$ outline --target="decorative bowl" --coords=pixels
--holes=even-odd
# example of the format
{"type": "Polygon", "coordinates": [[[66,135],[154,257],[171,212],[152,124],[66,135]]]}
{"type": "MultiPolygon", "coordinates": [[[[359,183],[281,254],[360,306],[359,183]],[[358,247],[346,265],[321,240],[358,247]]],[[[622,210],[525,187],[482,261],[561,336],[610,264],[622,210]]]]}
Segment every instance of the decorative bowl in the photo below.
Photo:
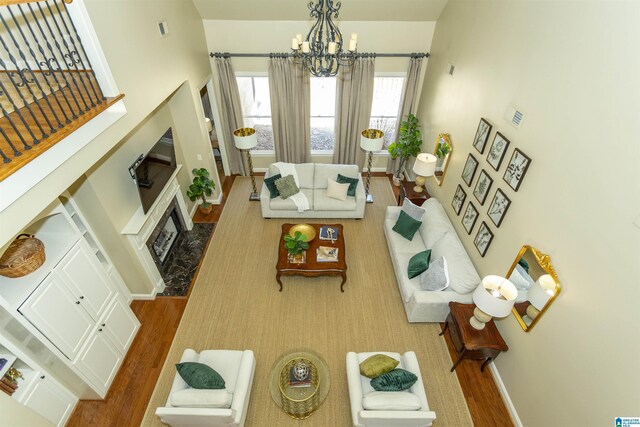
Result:
{"type": "Polygon", "coordinates": [[[316,232],[315,228],[308,224],[297,224],[292,226],[289,231],[289,235],[293,237],[295,236],[296,231],[300,231],[304,235],[307,237],[307,242],[311,242],[316,236],[316,232]]]}

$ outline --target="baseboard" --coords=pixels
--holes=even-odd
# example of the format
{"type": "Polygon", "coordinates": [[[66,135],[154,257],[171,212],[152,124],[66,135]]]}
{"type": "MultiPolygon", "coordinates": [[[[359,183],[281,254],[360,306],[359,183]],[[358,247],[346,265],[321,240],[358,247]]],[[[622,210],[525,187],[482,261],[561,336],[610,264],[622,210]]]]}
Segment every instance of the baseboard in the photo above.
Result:
{"type": "Polygon", "coordinates": [[[493,362],[489,364],[489,366],[491,371],[495,382],[501,394],[509,412],[512,421],[516,427],[524,427],[517,413],[516,409],[502,380],[498,370],[493,362]]]}
{"type": "Polygon", "coordinates": [[[132,299],[135,300],[154,300],[156,297],[156,292],[158,292],[154,289],[148,294],[131,294],[132,299]]]}

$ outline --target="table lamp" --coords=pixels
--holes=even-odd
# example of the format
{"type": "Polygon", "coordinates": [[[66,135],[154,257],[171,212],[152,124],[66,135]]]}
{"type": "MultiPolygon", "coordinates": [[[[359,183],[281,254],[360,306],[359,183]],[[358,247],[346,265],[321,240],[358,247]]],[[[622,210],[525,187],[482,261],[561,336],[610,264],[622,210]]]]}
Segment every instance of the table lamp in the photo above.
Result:
{"type": "Polygon", "coordinates": [[[434,155],[426,153],[420,153],[417,157],[415,162],[413,166],[413,171],[417,176],[415,180],[416,185],[413,190],[417,193],[421,193],[426,182],[426,178],[435,174],[437,159],[434,155]]]}
{"type": "Polygon", "coordinates": [[[528,289],[527,298],[530,303],[526,310],[527,315],[533,320],[537,317],[540,312],[555,293],[557,286],[555,281],[550,274],[544,274],[528,289]]]}
{"type": "Polygon", "coordinates": [[[476,307],[474,310],[474,316],[469,319],[471,326],[477,330],[481,330],[485,328],[485,323],[491,320],[492,317],[506,317],[510,313],[517,295],[517,290],[514,284],[507,279],[496,275],[488,275],[482,279],[482,281],[473,293],[472,297],[476,307]]]}
{"type": "Polygon", "coordinates": [[[377,151],[381,150],[384,142],[384,134],[381,130],[373,129],[366,129],[361,132],[361,138],[360,145],[363,150],[368,152],[367,175],[365,190],[367,203],[373,203],[373,197],[369,192],[373,151],[377,151]]]}
{"type": "Polygon", "coordinates": [[[257,191],[253,169],[252,160],[250,152],[250,149],[254,148],[257,144],[257,137],[256,130],[252,128],[239,128],[233,131],[233,135],[236,148],[242,151],[246,152],[252,184],[253,191],[250,196],[249,201],[259,201],[260,199],[257,191]]]}

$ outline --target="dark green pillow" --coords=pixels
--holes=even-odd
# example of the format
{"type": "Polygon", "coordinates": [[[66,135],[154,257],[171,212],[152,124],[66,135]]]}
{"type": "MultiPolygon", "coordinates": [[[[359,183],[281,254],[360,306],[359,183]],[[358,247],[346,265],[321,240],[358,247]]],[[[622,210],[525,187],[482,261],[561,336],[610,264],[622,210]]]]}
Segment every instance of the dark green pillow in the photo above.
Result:
{"type": "Polygon", "coordinates": [[[205,364],[194,362],[183,362],[175,365],[178,372],[183,379],[191,388],[198,389],[225,389],[225,380],[214,369],[205,364]]]}
{"type": "Polygon", "coordinates": [[[270,198],[274,198],[280,195],[280,194],[275,184],[275,181],[280,178],[281,178],[281,174],[277,174],[275,175],[264,179],[264,182],[268,189],[270,193],[270,198]]]}
{"type": "Polygon", "coordinates": [[[347,183],[350,184],[347,193],[348,196],[355,196],[356,192],[356,188],[359,181],[359,179],[357,178],[352,178],[344,176],[340,174],[338,174],[337,181],[337,183],[343,184],[347,183]]]}
{"type": "Polygon", "coordinates": [[[397,221],[392,230],[400,234],[406,239],[411,241],[423,222],[422,221],[418,221],[412,218],[403,211],[401,211],[397,221]]]}
{"type": "Polygon", "coordinates": [[[417,382],[417,376],[411,372],[398,368],[381,375],[378,377],[371,380],[370,385],[377,391],[403,391],[408,389],[417,382]]]}
{"type": "Polygon", "coordinates": [[[418,276],[428,269],[430,261],[431,251],[430,249],[419,253],[413,256],[410,260],[408,266],[408,275],[409,279],[411,279],[418,276]]]}

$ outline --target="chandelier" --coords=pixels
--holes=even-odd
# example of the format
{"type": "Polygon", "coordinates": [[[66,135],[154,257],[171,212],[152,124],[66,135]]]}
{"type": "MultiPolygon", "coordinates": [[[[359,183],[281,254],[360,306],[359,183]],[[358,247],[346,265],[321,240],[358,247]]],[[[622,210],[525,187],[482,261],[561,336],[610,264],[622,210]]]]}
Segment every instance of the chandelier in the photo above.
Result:
{"type": "Polygon", "coordinates": [[[303,42],[301,33],[292,39],[291,55],[294,62],[303,64],[314,77],[326,77],[335,76],[338,72],[339,66],[351,66],[356,59],[357,39],[357,33],[352,33],[349,41],[347,50],[343,50],[344,40],[336,24],[333,20],[338,18],[341,3],[333,0],[318,0],[316,5],[313,1],[308,3],[311,17],[317,19],[303,42]]]}

